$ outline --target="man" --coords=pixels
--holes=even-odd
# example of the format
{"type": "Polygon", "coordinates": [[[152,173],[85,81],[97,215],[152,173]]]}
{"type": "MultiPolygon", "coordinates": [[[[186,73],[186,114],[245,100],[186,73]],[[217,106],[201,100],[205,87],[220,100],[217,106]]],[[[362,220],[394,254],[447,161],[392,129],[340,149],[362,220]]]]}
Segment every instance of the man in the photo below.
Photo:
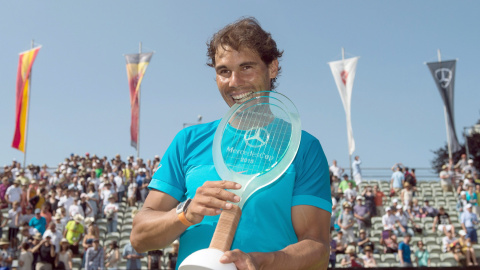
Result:
{"type": "Polygon", "coordinates": [[[407,233],[404,237],[404,241],[400,242],[399,246],[398,247],[398,257],[400,261],[400,265],[403,267],[412,267],[413,265],[411,259],[411,250],[409,245],[411,237],[411,235],[407,233]]]}
{"type": "Polygon", "coordinates": [[[432,232],[435,232],[437,223],[438,225],[438,230],[446,234],[447,231],[450,231],[452,235],[455,235],[454,226],[453,226],[449,216],[445,211],[444,207],[442,206],[441,206],[438,213],[434,219],[433,222],[432,228],[432,232]]]}
{"type": "Polygon", "coordinates": [[[353,229],[355,219],[353,214],[352,213],[352,206],[347,202],[345,202],[343,206],[343,211],[339,217],[337,221],[338,226],[339,226],[345,235],[346,238],[348,242],[348,244],[354,243],[355,242],[354,233],[354,227],[353,229]]]}
{"type": "Polygon", "coordinates": [[[462,228],[466,233],[467,238],[469,238],[472,244],[476,244],[478,242],[476,229],[475,227],[479,222],[478,218],[476,214],[472,212],[472,204],[468,204],[464,207],[466,208],[461,217],[460,221],[462,228]]]}
{"type": "Polygon", "coordinates": [[[391,178],[390,188],[394,190],[395,194],[397,194],[398,195],[400,190],[403,188],[405,179],[400,167],[398,166],[394,167],[395,171],[392,175],[391,178]]]}
{"type": "Polygon", "coordinates": [[[60,252],[60,241],[61,241],[63,237],[62,233],[57,230],[56,225],[54,222],[50,222],[48,226],[48,228],[43,235],[43,239],[45,239],[48,237],[50,237],[51,242],[55,247],[55,251],[56,253],[60,252]]]}
{"type": "Polygon", "coordinates": [[[116,204],[116,199],[114,195],[115,194],[110,194],[108,199],[109,201],[107,205],[105,206],[104,213],[107,219],[107,233],[116,232],[117,230],[118,217],[117,211],[118,213],[119,207],[117,203],[116,204]]]}
{"type": "Polygon", "coordinates": [[[55,248],[51,241],[50,237],[47,236],[46,238],[42,240],[36,245],[32,248],[32,252],[33,254],[37,253],[36,270],[52,270],[55,260],[56,253],[55,252],[55,248]]]}
{"type": "Polygon", "coordinates": [[[103,247],[100,246],[99,239],[97,238],[93,240],[93,246],[88,248],[86,251],[85,260],[85,270],[95,270],[104,269],[104,251],[103,247]]]}
{"type": "Polygon", "coordinates": [[[368,207],[363,203],[364,199],[365,198],[361,196],[357,196],[356,201],[357,199],[357,202],[353,209],[354,211],[354,217],[356,218],[358,226],[358,229],[363,230],[365,230],[371,226],[371,213],[368,207]]]}
{"type": "Polygon", "coordinates": [[[342,173],[343,175],[344,169],[338,166],[337,165],[337,161],[333,159],[332,164],[329,168],[330,172],[340,180],[342,173]]]}
{"type": "Polygon", "coordinates": [[[383,216],[382,217],[382,223],[385,231],[391,231],[396,235],[398,235],[398,231],[396,227],[397,224],[400,228],[402,226],[399,221],[396,215],[392,213],[392,211],[391,207],[386,207],[385,212],[386,210],[386,214],[383,216]]]}
{"type": "Polygon", "coordinates": [[[438,210],[434,208],[434,207],[429,204],[429,200],[426,199],[425,198],[423,207],[421,208],[423,213],[427,215],[426,216],[434,218],[438,213],[438,210]]]}
{"type": "MultiPolygon", "coordinates": [[[[222,263],[234,263],[238,269],[256,268],[285,269],[326,269],[328,265],[329,232],[331,204],[328,163],[318,140],[306,132],[302,132],[301,143],[296,157],[291,166],[294,172],[285,174],[273,185],[256,193],[245,205],[232,246],[232,250],[226,252],[220,261],[222,263]]],[[[227,179],[220,179],[214,169],[212,155],[212,145],[214,134],[219,121],[190,127],[181,131],[163,157],[161,163],[150,184],[151,191],[141,211],[135,216],[131,238],[133,247],[140,252],[160,248],[167,245],[180,236],[179,264],[191,253],[209,246],[221,209],[232,209],[232,202],[239,202],[241,198],[224,189],[241,189],[240,185],[227,179]],[[182,201],[189,203],[187,207],[180,205],[178,215],[174,208],[182,201]]],[[[229,25],[214,35],[209,45],[208,54],[216,73],[217,87],[228,106],[241,103],[250,98],[257,91],[272,90],[280,68],[278,61],[282,54],[269,34],[263,30],[255,19],[246,18],[229,25]]]]}
{"type": "Polygon", "coordinates": [[[35,209],[35,216],[29,221],[29,225],[30,227],[34,227],[36,229],[43,235],[46,229],[47,222],[45,217],[41,216],[41,210],[39,209],[35,209]]]}
{"type": "Polygon", "coordinates": [[[446,236],[442,238],[442,252],[445,253],[449,252],[453,252],[453,245],[451,245],[455,243],[459,240],[453,235],[451,231],[446,231],[446,236]]]}
{"type": "Polygon", "coordinates": [[[350,180],[348,179],[348,175],[346,174],[343,175],[343,179],[340,183],[338,188],[338,192],[340,193],[344,193],[345,191],[345,190],[349,188],[349,184],[351,183],[353,188],[355,188],[356,191],[358,191],[358,187],[355,182],[356,181],[350,180]]]}
{"type": "Polygon", "coordinates": [[[20,180],[16,179],[15,181],[14,179],[13,185],[12,185],[7,188],[5,196],[8,203],[10,207],[11,207],[14,202],[20,202],[22,191],[21,187],[20,186],[20,180]]]}
{"type": "Polygon", "coordinates": [[[374,249],[375,251],[375,244],[371,241],[367,235],[366,231],[363,229],[362,228],[359,232],[359,236],[357,241],[357,245],[359,250],[359,253],[364,253],[364,249],[367,247],[369,247],[373,253],[374,249]]]}
{"type": "Polygon", "coordinates": [[[474,161],[473,159],[469,159],[468,161],[468,165],[463,168],[463,172],[466,174],[471,174],[476,179],[478,176],[477,171],[474,165],[474,161]]]}
{"type": "Polygon", "coordinates": [[[466,154],[462,154],[460,160],[456,163],[455,168],[459,168],[462,172],[464,168],[464,167],[468,165],[467,163],[467,159],[466,154]]]}
{"type": "Polygon", "coordinates": [[[442,166],[442,170],[439,174],[439,176],[441,184],[442,189],[446,192],[448,191],[452,191],[453,187],[450,173],[449,174],[450,169],[448,165],[444,165],[442,166]]]}
{"type": "Polygon", "coordinates": [[[396,216],[401,226],[400,227],[400,233],[405,236],[406,234],[411,235],[409,236],[414,235],[414,232],[412,228],[415,228],[416,224],[415,223],[408,213],[404,211],[402,206],[398,205],[397,207],[397,211],[396,216]],[[408,225],[409,220],[413,226],[409,227],[408,225]]]}
{"type": "Polygon", "coordinates": [[[63,237],[67,239],[68,241],[73,254],[78,255],[79,253],[79,244],[82,239],[84,231],[84,226],[82,225],[83,219],[84,218],[80,215],[76,215],[73,220],[69,221],[67,224],[63,233],[63,237]]]}
{"type": "Polygon", "coordinates": [[[131,270],[140,270],[141,268],[141,259],[145,257],[147,253],[138,253],[132,246],[130,242],[126,244],[122,253],[122,258],[126,260],[127,260],[126,269],[131,270]]]}
{"type": "Polygon", "coordinates": [[[359,156],[355,156],[354,160],[352,164],[353,173],[353,177],[357,186],[362,182],[361,168],[360,167],[361,161],[359,158],[359,156]]]}

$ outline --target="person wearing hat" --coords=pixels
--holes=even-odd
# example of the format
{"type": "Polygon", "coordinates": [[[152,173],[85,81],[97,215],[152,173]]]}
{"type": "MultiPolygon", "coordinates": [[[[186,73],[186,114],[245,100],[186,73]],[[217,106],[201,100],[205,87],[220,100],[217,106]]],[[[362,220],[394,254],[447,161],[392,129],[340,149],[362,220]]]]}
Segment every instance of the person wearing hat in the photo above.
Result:
{"type": "Polygon", "coordinates": [[[362,258],[364,265],[365,268],[373,268],[377,267],[376,261],[374,257],[373,256],[373,250],[370,246],[366,246],[363,251],[365,255],[362,258]]]}
{"type": "Polygon", "coordinates": [[[363,267],[363,260],[358,258],[356,254],[355,247],[356,246],[350,245],[346,249],[344,258],[341,261],[341,266],[343,267],[352,268],[363,267]]]}
{"type": "Polygon", "coordinates": [[[135,250],[132,246],[130,240],[125,246],[122,252],[122,259],[127,260],[126,269],[141,269],[141,259],[143,259],[146,255],[147,257],[147,253],[140,253],[135,250]]]}
{"type": "Polygon", "coordinates": [[[69,207],[68,211],[69,217],[73,219],[73,217],[77,215],[77,214],[83,216],[81,217],[85,217],[85,214],[82,207],[79,204],[80,198],[77,196],[75,196],[73,202],[73,204],[69,207]]]}
{"type": "Polygon", "coordinates": [[[109,233],[118,231],[117,230],[117,222],[118,218],[117,213],[119,209],[119,207],[117,203],[116,202],[116,198],[114,194],[110,194],[108,198],[108,202],[104,209],[104,213],[107,219],[107,232],[109,233]]]}
{"type": "Polygon", "coordinates": [[[57,254],[56,261],[55,265],[57,269],[64,269],[70,270],[73,269],[73,256],[72,252],[69,248],[69,244],[67,239],[66,238],[62,238],[60,242],[60,250],[57,254]],[[62,267],[63,264],[63,268],[62,267]]]}
{"type": "Polygon", "coordinates": [[[67,239],[70,245],[70,249],[72,250],[73,254],[78,255],[79,253],[79,244],[82,239],[84,231],[84,227],[82,223],[84,219],[81,215],[77,214],[78,215],[74,216],[73,220],[69,221],[66,226],[63,235],[63,237],[67,239]]]}
{"type": "Polygon", "coordinates": [[[477,170],[474,165],[474,161],[473,159],[469,159],[468,161],[468,165],[463,168],[463,172],[466,174],[468,173],[472,175],[475,179],[477,178],[478,174],[477,170]]]}
{"type": "Polygon", "coordinates": [[[41,215],[41,210],[39,209],[35,209],[34,214],[35,212],[35,216],[29,221],[29,225],[30,227],[34,227],[36,229],[42,234],[45,232],[47,224],[46,218],[42,216],[41,215]]]}
{"type": "Polygon", "coordinates": [[[21,183],[19,179],[15,179],[13,182],[13,185],[9,186],[6,191],[5,196],[6,199],[10,207],[11,207],[13,202],[20,202],[21,198],[22,190],[20,186],[20,182],[21,183]]]}
{"type": "Polygon", "coordinates": [[[403,210],[403,206],[399,205],[398,204],[396,214],[395,214],[400,225],[399,228],[401,230],[397,231],[403,236],[407,234],[411,235],[411,236],[415,234],[412,228],[416,228],[416,224],[412,218],[408,213],[403,210]],[[409,221],[411,224],[411,226],[409,226],[409,221]]]}
{"type": "Polygon", "coordinates": [[[475,250],[472,246],[472,242],[470,238],[468,238],[468,233],[463,230],[460,230],[459,233],[458,245],[459,245],[463,254],[465,254],[466,260],[466,264],[467,266],[478,265],[478,263],[476,259],[476,255],[475,250]]]}
{"type": "Polygon", "coordinates": [[[426,216],[434,218],[438,213],[438,210],[429,204],[429,200],[428,199],[424,199],[424,203],[422,208],[421,209],[422,214],[425,214],[426,216]]]}
{"type": "Polygon", "coordinates": [[[375,250],[375,245],[370,239],[365,229],[360,229],[359,232],[359,236],[357,240],[357,245],[359,249],[359,253],[364,253],[364,249],[369,246],[373,253],[374,248],[375,250]]]}
{"type": "Polygon", "coordinates": [[[63,237],[63,232],[65,228],[66,224],[67,223],[63,223],[62,217],[61,213],[57,212],[56,212],[53,219],[53,224],[54,222],[56,226],[56,230],[62,234],[63,237]]]}
{"type": "Polygon", "coordinates": [[[101,247],[99,242],[100,242],[98,238],[97,238],[93,240],[93,242],[92,247],[88,248],[85,253],[85,270],[94,270],[103,269],[104,267],[104,251],[103,247],[101,247]]]}
{"type": "Polygon", "coordinates": [[[178,253],[179,249],[179,242],[177,238],[171,245],[172,246],[172,250],[167,254],[169,260],[168,263],[170,269],[176,269],[178,253]]]}
{"type": "Polygon", "coordinates": [[[385,208],[386,213],[383,217],[382,215],[382,221],[383,227],[385,231],[391,231],[396,235],[399,233],[397,228],[396,226],[400,227],[402,226],[400,223],[400,222],[396,216],[393,212],[390,206],[385,208]]]}
{"type": "Polygon", "coordinates": [[[472,204],[468,203],[465,207],[464,211],[461,216],[460,221],[462,228],[466,233],[466,237],[470,240],[472,244],[476,244],[478,242],[477,235],[476,226],[478,225],[479,221],[478,216],[472,210],[472,204]]]}
{"type": "Polygon", "coordinates": [[[8,237],[9,241],[13,241],[11,240],[16,237],[19,231],[20,224],[19,219],[20,221],[21,211],[22,211],[20,205],[19,207],[19,202],[14,202],[11,209],[9,209],[8,214],[8,221],[9,219],[8,226],[8,237]]]}
{"type": "Polygon", "coordinates": [[[477,212],[478,204],[478,198],[477,194],[475,190],[475,184],[469,184],[467,187],[466,194],[466,198],[469,203],[472,204],[472,211],[475,213],[479,213],[477,212]]]}
{"type": "Polygon", "coordinates": [[[110,195],[115,194],[115,190],[113,187],[112,183],[107,179],[106,179],[103,184],[103,188],[102,186],[99,187],[101,191],[100,193],[100,197],[102,200],[102,214],[104,210],[106,205],[108,204],[110,195]]]}
{"type": "MultiPolygon", "coordinates": [[[[43,239],[31,249],[32,254],[33,253],[36,258],[36,269],[39,269],[52,270],[55,262],[56,253],[55,252],[55,247],[51,241],[51,238],[52,237],[48,236],[43,239]],[[35,255],[36,253],[37,255],[36,257],[35,255]]],[[[41,235],[37,235],[33,238],[38,239],[38,237],[42,238],[41,235]]]]}
{"type": "Polygon", "coordinates": [[[400,194],[400,198],[402,202],[402,204],[408,206],[410,203],[412,201],[414,192],[413,192],[411,184],[408,182],[404,182],[404,187],[401,191],[400,194]]]}
{"type": "Polygon", "coordinates": [[[138,168],[138,173],[136,177],[136,181],[138,186],[139,192],[140,190],[141,199],[142,203],[146,198],[148,194],[148,186],[150,182],[151,178],[149,171],[148,172],[146,168],[140,168],[139,170],[138,168]]]}
{"type": "Polygon", "coordinates": [[[1,260],[0,261],[0,265],[1,267],[5,267],[5,269],[11,269],[14,256],[10,250],[9,249],[10,242],[7,239],[3,238],[1,239],[0,240],[0,256],[1,260]]]}
{"type": "Polygon", "coordinates": [[[354,230],[353,225],[354,227],[355,220],[354,216],[352,212],[352,206],[347,202],[345,202],[343,206],[343,211],[340,215],[337,221],[337,225],[340,227],[344,234],[349,245],[355,241],[354,233],[354,230]]]}
{"type": "Polygon", "coordinates": [[[442,188],[445,192],[449,191],[453,191],[452,181],[450,173],[450,168],[448,165],[444,165],[443,164],[442,169],[439,174],[440,182],[442,188]]]}
{"type": "Polygon", "coordinates": [[[352,187],[355,188],[356,191],[358,191],[358,187],[355,182],[354,180],[350,180],[349,181],[347,173],[342,176],[343,178],[340,183],[338,188],[338,192],[340,193],[344,193],[344,192],[348,187],[349,189],[349,183],[352,183],[352,187]]]}

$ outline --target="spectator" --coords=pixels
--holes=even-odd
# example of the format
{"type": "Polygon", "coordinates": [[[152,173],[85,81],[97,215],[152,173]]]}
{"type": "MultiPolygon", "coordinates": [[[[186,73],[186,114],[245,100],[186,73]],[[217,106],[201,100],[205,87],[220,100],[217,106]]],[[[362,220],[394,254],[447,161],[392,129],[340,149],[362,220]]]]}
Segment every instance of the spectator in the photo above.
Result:
{"type": "Polygon", "coordinates": [[[441,172],[439,174],[440,181],[442,189],[446,192],[448,191],[452,191],[453,189],[450,173],[449,175],[450,168],[448,167],[450,166],[444,165],[443,164],[441,172]]]}
{"type": "Polygon", "coordinates": [[[56,253],[55,252],[55,248],[51,241],[50,237],[48,237],[42,240],[32,248],[32,253],[34,254],[38,254],[38,257],[36,263],[36,270],[52,270],[55,260],[56,253]]]}
{"type": "Polygon", "coordinates": [[[96,217],[98,213],[100,198],[97,192],[96,191],[95,184],[91,182],[88,186],[87,189],[88,193],[87,194],[88,198],[87,198],[93,211],[93,217],[96,217]]]}
{"type": "Polygon", "coordinates": [[[405,236],[404,234],[404,241],[400,242],[400,243],[398,247],[398,256],[400,261],[400,265],[403,267],[412,267],[413,265],[411,259],[411,250],[409,244],[411,238],[410,234],[406,234],[405,236]]]}
{"type": "Polygon", "coordinates": [[[361,161],[359,157],[360,156],[355,156],[353,163],[352,162],[353,176],[354,180],[357,186],[362,182],[362,177],[361,170],[360,166],[362,162],[361,161]]]}
{"type": "Polygon", "coordinates": [[[34,268],[32,267],[33,261],[33,255],[29,250],[30,244],[28,243],[23,243],[21,246],[21,248],[20,255],[18,259],[18,263],[19,267],[18,266],[17,270],[31,270],[34,268]]]}
{"type": "Polygon", "coordinates": [[[90,202],[89,201],[89,197],[86,193],[82,193],[80,196],[80,201],[79,205],[81,208],[84,214],[84,216],[85,218],[90,217],[94,217],[94,214],[93,209],[90,202]]]}
{"type": "Polygon", "coordinates": [[[176,269],[177,260],[179,248],[179,242],[180,241],[176,240],[172,243],[172,251],[168,253],[169,263],[169,270],[173,270],[176,269]]]}
{"type": "Polygon", "coordinates": [[[400,232],[404,237],[406,234],[413,235],[414,235],[414,230],[412,229],[416,227],[416,225],[412,218],[404,211],[402,206],[398,205],[397,207],[397,211],[396,215],[398,222],[399,220],[400,228],[400,232]],[[411,222],[412,226],[408,226],[409,221],[411,222]]]}
{"type": "Polygon", "coordinates": [[[344,203],[343,207],[344,209],[342,213],[340,215],[338,219],[337,223],[345,235],[346,239],[349,244],[354,242],[354,234],[353,230],[354,222],[355,219],[353,214],[352,213],[352,208],[350,204],[348,203],[344,203]]]}
{"type": "Polygon", "coordinates": [[[8,207],[8,204],[7,199],[5,195],[6,195],[6,190],[8,189],[9,185],[9,181],[8,177],[3,176],[5,177],[2,178],[2,182],[0,185],[0,205],[2,209],[8,207]]]}
{"type": "Polygon", "coordinates": [[[141,168],[139,169],[138,170],[138,174],[136,178],[136,183],[137,181],[138,188],[140,191],[141,200],[142,202],[145,201],[146,198],[148,193],[148,185],[150,181],[150,177],[148,174],[146,169],[145,168],[141,168]]]}
{"type": "Polygon", "coordinates": [[[407,182],[404,183],[404,188],[401,190],[400,197],[401,200],[403,205],[409,205],[413,198],[413,193],[412,186],[407,182]]]}
{"type": "Polygon", "coordinates": [[[377,267],[376,261],[373,256],[373,251],[371,247],[370,246],[366,246],[364,250],[365,254],[362,259],[363,259],[364,267],[367,268],[373,268],[377,267]]]}
{"type": "Polygon", "coordinates": [[[453,226],[449,216],[445,211],[443,206],[441,206],[437,215],[434,219],[433,222],[432,228],[432,232],[435,232],[437,223],[438,225],[438,230],[444,232],[442,233],[446,234],[446,231],[451,231],[452,235],[455,235],[454,226],[453,226]]]}
{"type": "MultiPolygon", "coordinates": [[[[118,262],[119,262],[121,258],[120,256],[119,247],[117,243],[117,241],[113,240],[109,245],[109,250],[105,255],[105,265],[108,269],[115,270],[118,268],[118,262]]],[[[148,269],[152,269],[154,268],[150,268],[148,269]]]]}
{"type": "Polygon", "coordinates": [[[370,217],[376,216],[375,197],[375,195],[371,187],[372,186],[366,185],[362,193],[363,198],[365,199],[364,203],[365,205],[368,209],[370,213],[370,217]]]}
{"type": "Polygon", "coordinates": [[[462,190],[460,193],[460,197],[457,202],[456,209],[459,214],[458,218],[459,216],[459,219],[464,211],[465,207],[468,203],[468,200],[466,198],[466,191],[462,190]]]}
{"type": "Polygon", "coordinates": [[[120,203],[121,203],[125,192],[124,179],[122,170],[119,170],[117,175],[114,177],[114,182],[116,187],[116,191],[118,199],[117,202],[120,203]]]}
{"type": "Polygon", "coordinates": [[[104,213],[107,219],[107,232],[109,233],[118,231],[117,230],[117,224],[118,218],[117,213],[119,209],[119,207],[116,201],[114,194],[110,194],[108,200],[108,205],[107,203],[104,209],[104,213]]]}
{"type": "Polygon", "coordinates": [[[363,204],[363,199],[365,199],[361,196],[357,196],[357,203],[354,207],[354,217],[356,218],[358,226],[358,229],[363,230],[361,229],[366,230],[366,229],[371,227],[371,213],[369,208],[363,204]]]}
{"type": "Polygon", "coordinates": [[[60,207],[62,206],[66,209],[64,210],[69,210],[71,205],[74,203],[74,198],[76,195],[74,190],[73,187],[72,188],[68,188],[66,191],[66,194],[59,199],[58,206],[60,207]]]}
{"type": "Polygon", "coordinates": [[[405,180],[404,175],[401,171],[401,170],[400,166],[394,166],[394,173],[392,174],[390,184],[391,194],[398,195],[400,190],[403,188],[404,182],[405,180]]]}
{"type": "Polygon", "coordinates": [[[163,255],[163,251],[161,250],[151,250],[153,251],[148,251],[147,256],[148,254],[148,269],[152,269],[161,270],[161,258],[163,255]]]}
{"type": "Polygon", "coordinates": [[[465,174],[470,174],[475,178],[477,178],[478,177],[477,170],[474,166],[474,160],[469,158],[467,166],[464,167],[463,170],[465,174]]]}
{"type": "Polygon", "coordinates": [[[72,252],[69,248],[69,244],[67,239],[66,238],[62,238],[60,242],[60,250],[57,255],[55,263],[57,269],[73,270],[73,256],[72,252]]]}
{"type": "Polygon", "coordinates": [[[75,255],[79,255],[79,244],[82,239],[82,238],[84,231],[84,226],[80,223],[84,220],[83,219],[81,215],[76,215],[73,220],[69,221],[66,226],[64,232],[63,237],[67,239],[68,241],[73,254],[75,255]]]}
{"type": "Polygon", "coordinates": [[[404,178],[405,176],[405,183],[409,183],[409,184],[411,187],[413,194],[413,196],[415,196],[417,189],[416,183],[417,181],[415,175],[409,172],[409,168],[407,167],[403,168],[405,169],[404,178]]]}
{"type": "Polygon", "coordinates": [[[344,169],[338,166],[337,165],[337,161],[333,159],[332,164],[329,168],[330,172],[332,172],[333,176],[336,176],[340,180],[342,173],[343,175],[344,169]]]}
{"type": "Polygon", "coordinates": [[[458,241],[459,240],[455,237],[454,236],[451,231],[446,231],[446,236],[442,238],[442,252],[445,253],[449,252],[453,252],[453,248],[458,241]]]}
{"type": "Polygon", "coordinates": [[[339,187],[338,193],[344,193],[347,188],[349,188],[349,183],[352,183],[352,188],[356,188],[354,189],[358,191],[358,187],[353,180],[349,180],[347,174],[344,174],[343,176],[343,180],[340,182],[339,187]]]}
{"type": "Polygon", "coordinates": [[[0,266],[5,268],[6,269],[11,269],[14,256],[14,255],[10,249],[9,248],[10,242],[6,239],[0,239],[0,266]]]}
{"type": "Polygon", "coordinates": [[[128,205],[130,206],[134,206],[136,205],[137,195],[137,190],[138,186],[136,182],[134,181],[133,174],[130,174],[133,176],[129,178],[129,183],[127,191],[127,197],[128,205]]]}
{"type": "Polygon", "coordinates": [[[36,229],[43,235],[46,229],[46,225],[47,223],[45,218],[41,216],[41,210],[39,209],[35,209],[35,216],[29,221],[29,225],[30,227],[34,227],[36,229]]]}
{"type": "Polygon", "coordinates": [[[346,238],[344,236],[342,231],[341,230],[337,232],[337,235],[335,240],[336,244],[336,253],[339,254],[345,254],[345,251],[348,245],[346,238]]]}
{"type": "Polygon", "coordinates": [[[10,241],[17,236],[18,232],[19,232],[20,222],[19,222],[21,214],[21,207],[19,206],[20,202],[15,201],[12,205],[12,207],[8,212],[8,221],[9,219],[8,228],[9,226],[8,233],[8,240],[10,241]]]}
{"type": "Polygon", "coordinates": [[[399,221],[396,215],[393,214],[391,209],[392,208],[388,207],[385,209],[387,213],[383,216],[382,217],[382,221],[383,227],[385,231],[391,231],[395,234],[397,235],[398,233],[396,226],[397,225],[401,226],[399,221]]]}
{"type": "Polygon", "coordinates": [[[145,257],[146,253],[139,253],[135,251],[131,245],[131,243],[130,242],[125,245],[122,255],[123,258],[127,260],[126,269],[131,270],[140,270],[141,268],[141,262],[140,260],[145,257]]]}
{"type": "Polygon", "coordinates": [[[348,246],[345,252],[345,255],[341,262],[341,266],[343,267],[354,268],[359,268],[363,266],[363,262],[361,259],[357,258],[355,251],[355,247],[353,246],[348,246]]]}
{"type": "Polygon", "coordinates": [[[398,251],[398,247],[397,238],[395,234],[391,231],[386,231],[387,235],[387,237],[382,237],[380,241],[380,244],[382,244],[384,248],[384,253],[397,253],[398,251]]]}
{"type": "Polygon", "coordinates": [[[359,231],[359,237],[357,242],[358,250],[359,248],[359,253],[365,253],[364,251],[366,247],[369,247],[372,252],[375,250],[375,246],[374,244],[367,235],[366,231],[362,229],[362,230],[359,231]]]}
{"type": "Polygon", "coordinates": [[[472,212],[472,205],[470,204],[466,204],[464,212],[461,217],[460,222],[463,230],[466,232],[467,236],[474,245],[478,242],[477,238],[477,234],[475,226],[479,223],[478,218],[476,214],[472,212]]]}
{"type": "Polygon", "coordinates": [[[44,203],[41,207],[41,216],[45,218],[46,222],[46,226],[48,226],[50,223],[52,219],[52,215],[51,208],[50,204],[47,202],[48,203],[44,203]]]}
{"type": "Polygon", "coordinates": [[[93,233],[96,237],[97,238],[99,238],[100,233],[98,225],[95,223],[95,219],[91,217],[90,218],[86,218],[84,221],[86,229],[87,228],[92,227],[93,233]]]}
{"type": "Polygon", "coordinates": [[[460,245],[457,243],[454,248],[453,255],[454,253],[454,257],[457,262],[457,265],[461,267],[467,267],[466,256],[463,252],[460,245]]]}
{"type": "Polygon", "coordinates": [[[333,226],[332,228],[331,226],[330,235],[330,250],[329,261],[329,265],[331,268],[335,268],[336,262],[337,241],[333,238],[332,233],[334,230],[333,226]]]}
{"type": "Polygon", "coordinates": [[[92,224],[91,224],[86,227],[86,229],[87,233],[85,234],[83,238],[82,245],[85,251],[86,250],[94,243],[92,242],[90,244],[86,243],[91,239],[93,241],[93,240],[97,238],[97,236],[95,233],[94,227],[93,228],[92,224]]]}
{"type": "Polygon", "coordinates": [[[418,241],[417,244],[418,249],[415,253],[415,260],[417,264],[417,266],[422,267],[430,267],[430,256],[428,251],[426,250],[422,241],[418,241]]]}
{"type": "Polygon", "coordinates": [[[357,196],[357,192],[355,188],[354,189],[353,184],[352,182],[348,182],[348,187],[349,188],[345,189],[344,194],[345,199],[350,202],[353,199],[351,198],[355,199],[357,196]]]}
{"type": "Polygon", "coordinates": [[[472,206],[472,211],[473,213],[477,213],[478,202],[478,198],[476,193],[474,189],[476,185],[472,184],[468,184],[466,194],[466,199],[472,206]]]}
{"type": "Polygon", "coordinates": [[[438,213],[437,209],[429,205],[429,202],[427,198],[426,200],[425,198],[423,207],[421,209],[421,215],[423,215],[434,218],[438,213]]]}
{"type": "Polygon", "coordinates": [[[15,181],[14,179],[13,185],[12,185],[7,188],[5,196],[9,206],[12,206],[13,202],[17,202],[20,203],[20,202],[22,191],[21,187],[19,186],[20,184],[20,180],[16,179],[15,181]]]}
{"type": "Polygon", "coordinates": [[[378,185],[376,185],[375,184],[373,193],[374,195],[374,199],[376,211],[376,216],[378,216],[382,217],[385,213],[383,203],[383,199],[385,196],[385,194],[381,191],[380,190],[378,185]]]}
{"type": "Polygon", "coordinates": [[[85,257],[85,270],[100,270],[104,268],[104,252],[103,247],[100,246],[99,239],[94,239],[93,242],[93,246],[87,249],[85,257]]]}
{"type": "Polygon", "coordinates": [[[474,265],[478,265],[476,258],[475,250],[473,249],[472,244],[473,243],[470,238],[466,238],[467,233],[463,230],[460,230],[459,233],[460,237],[458,241],[458,243],[460,246],[463,254],[465,254],[467,267],[468,266],[474,265]]]}
{"type": "Polygon", "coordinates": [[[53,222],[49,224],[48,228],[43,235],[43,239],[45,239],[50,236],[51,242],[55,247],[55,251],[57,254],[60,250],[60,242],[63,237],[61,232],[60,234],[60,232],[56,230],[56,224],[53,222]]]}

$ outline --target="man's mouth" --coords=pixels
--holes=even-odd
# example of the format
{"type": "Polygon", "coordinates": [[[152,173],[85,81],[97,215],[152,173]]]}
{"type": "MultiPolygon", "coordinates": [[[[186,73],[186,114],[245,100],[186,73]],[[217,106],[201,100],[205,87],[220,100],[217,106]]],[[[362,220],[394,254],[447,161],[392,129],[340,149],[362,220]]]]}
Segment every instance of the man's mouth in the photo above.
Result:
{"type": "Polygon", "coordinates": [[[237,95],[232,95],[233,100],[237,103],[242,103],[246,101],[251,98],[254,92],[246,92],[248,93],[244,93],[237,95]]]}

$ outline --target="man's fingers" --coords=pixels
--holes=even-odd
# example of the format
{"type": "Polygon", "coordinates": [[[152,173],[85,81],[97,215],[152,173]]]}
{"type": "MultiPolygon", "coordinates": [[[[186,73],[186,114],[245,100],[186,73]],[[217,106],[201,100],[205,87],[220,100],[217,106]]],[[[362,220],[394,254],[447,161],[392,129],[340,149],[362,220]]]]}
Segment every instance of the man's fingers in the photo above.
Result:
{"type": "Polygon", "coordinates": [[[205,182],[203,186],[206,187],[214,187],[224,189],[240,189],[241,187],[241,185],[235,182],[226,180],[223,180],[219,181],[209,181],[205,182]]]}

